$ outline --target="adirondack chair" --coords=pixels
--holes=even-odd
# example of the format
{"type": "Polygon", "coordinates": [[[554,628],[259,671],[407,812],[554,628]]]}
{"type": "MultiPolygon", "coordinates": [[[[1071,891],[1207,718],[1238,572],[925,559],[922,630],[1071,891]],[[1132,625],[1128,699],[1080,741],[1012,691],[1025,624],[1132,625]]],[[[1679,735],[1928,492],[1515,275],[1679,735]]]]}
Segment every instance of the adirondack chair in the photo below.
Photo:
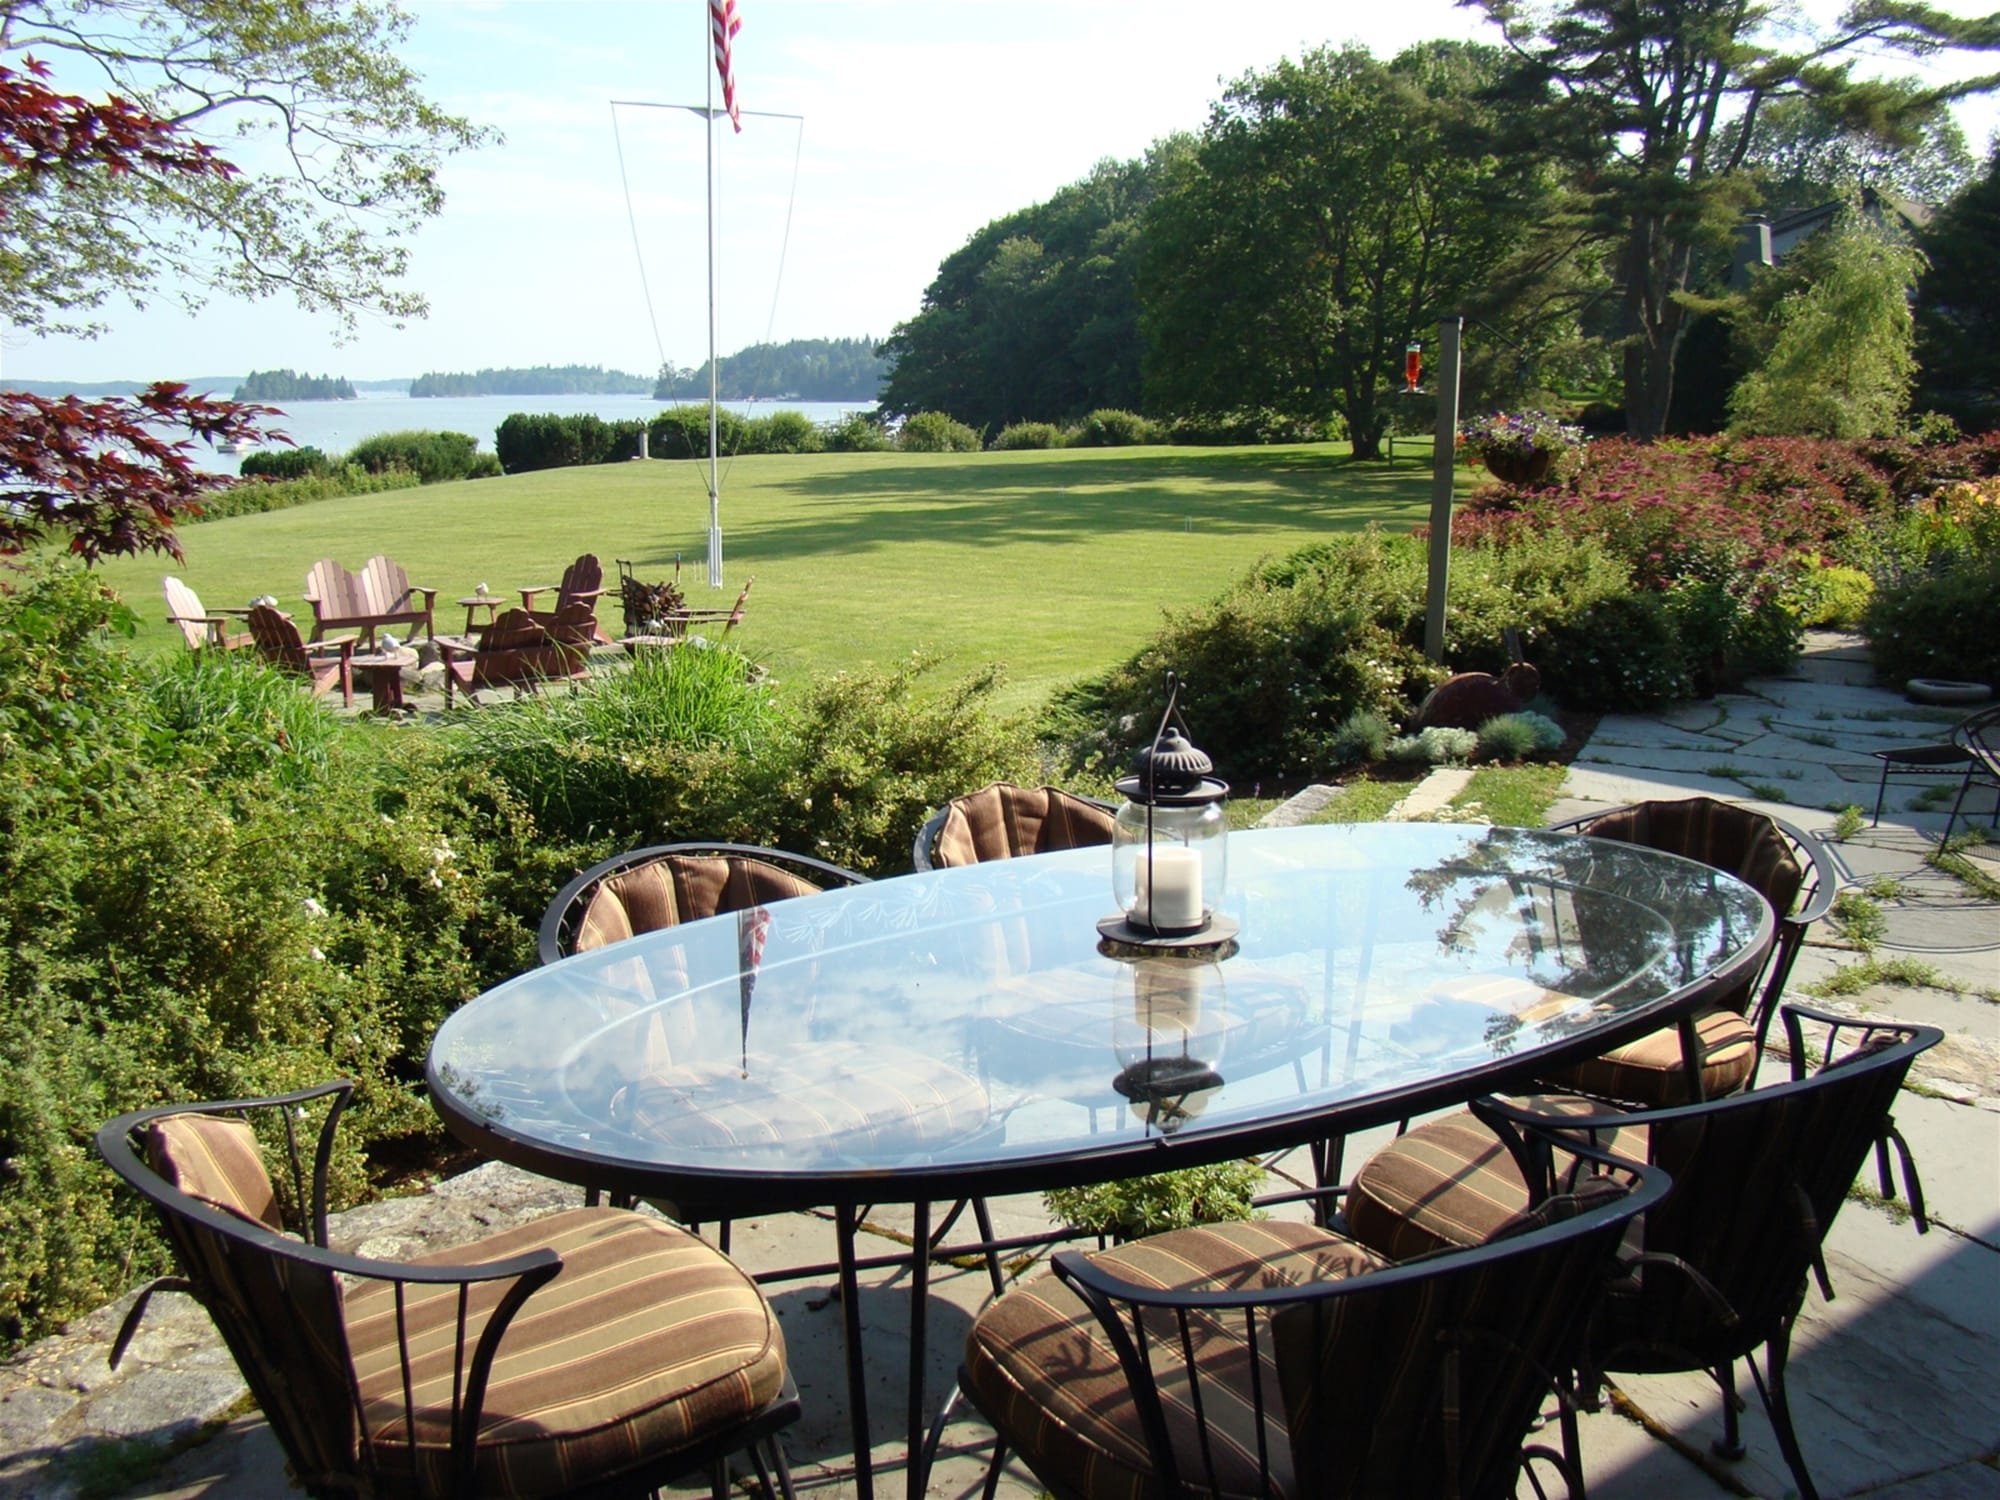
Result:
{"type": "Polygon", "coordinates": [[[310,643],[302,640],[297,626],[290,616],[270,606],[260,605],[248,610],[246,621],[251,638],[266,661],[279,670],[306,678],[315,697],[325,693],[338,682],[344,706],[353,705],[353,660],[357,638],[350,636],[310,643]]]}
{"type": "Polygon", "coordinates": [[[579,602],[564,607],[546,624],[524,609],[508,609],[489,627],[462,642],[446,637],[437,641],[445,669],[446,708],[453,707],[455,691],[462,687],[472,702],[481,688],[504,686],[533,689],[550,680],[571,680],[588,675],[587,663],[596,629],[594,612],[588,603],[579,602]]]}
{"type": "Polygon", "coordinates": [[[411,585],[402,566],[383,555],[376,555],[357,573],[350,572],[335,559],[324,559],[314,564],[306,576],[305,597],[313,605],[314,621],[310,640],[320,641],[328,629],[357,628],[372,650],[377,626],[422,625],[426,637],[434,638],[433,611],[438,590],[411,585]]]}
{"type": "MultiPolygon", "coordinates": [[[[540,623],[551,624],[564,608],[572,604],[583,603],[595,610],[595,601],[606,591],[602,584],[602,567],[595,554],[582,554],[565,571],[560,585],[522,587],[520,591],[523,609],[540,623]],[[552,610],[536,610],[535,597],[555,590],[556,598],[552,610]]],[[[609,645],[612,639],[599,626],[594,633],[594,643],[609,645]]]]}
{"type": "Polygon", "coordinates": [[[191,649],[217,648],[228,651],[252,644],[252,637],[242,629],[242,620],[250,611],[246,608],[205,610],[200,599],[183,580],[168,574],[161,581],[168,610],[167,621],[178,627],[191,649]],[[234,617],[235,630],[229,617],[234,617]]]}

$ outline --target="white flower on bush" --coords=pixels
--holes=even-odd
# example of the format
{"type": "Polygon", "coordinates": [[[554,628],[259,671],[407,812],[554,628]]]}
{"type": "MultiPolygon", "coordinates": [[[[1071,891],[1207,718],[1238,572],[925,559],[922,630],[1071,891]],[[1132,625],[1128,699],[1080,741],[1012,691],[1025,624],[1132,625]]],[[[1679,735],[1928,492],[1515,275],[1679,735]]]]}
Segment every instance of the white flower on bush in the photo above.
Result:
{"type": "Polygon", "coordinates": [[[308,915],[317,918],[324,918],[327,914],[327,910],[316,898],[306,897],[302,904],[303,908],[308,915]]]}

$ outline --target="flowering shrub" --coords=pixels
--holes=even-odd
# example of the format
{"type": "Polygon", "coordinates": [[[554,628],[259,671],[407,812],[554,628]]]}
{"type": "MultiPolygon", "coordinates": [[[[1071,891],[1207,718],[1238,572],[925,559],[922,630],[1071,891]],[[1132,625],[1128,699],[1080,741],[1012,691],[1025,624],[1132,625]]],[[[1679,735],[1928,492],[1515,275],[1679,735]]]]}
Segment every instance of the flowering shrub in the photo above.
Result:
{"type": "Polygon", "coordinates": [[[1495,413],[1461,422],[1458,433],[1459,447],[1470,457],[1485,458],[1494,455],[1523,458],[1542,453],[1560,455],[1582,446],[1584,441],[1581,427],[1565,423],[1545,412],[1531,410],[1515,413],[1495,413]]]}

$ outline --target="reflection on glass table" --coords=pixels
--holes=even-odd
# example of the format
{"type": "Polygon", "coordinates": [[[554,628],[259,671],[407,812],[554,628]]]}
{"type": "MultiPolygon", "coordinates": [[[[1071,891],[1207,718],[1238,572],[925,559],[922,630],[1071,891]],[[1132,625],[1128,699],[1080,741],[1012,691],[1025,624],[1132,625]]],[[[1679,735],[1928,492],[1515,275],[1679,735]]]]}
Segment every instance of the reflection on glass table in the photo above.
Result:
{"type": "Polygon", "coordinates": [[[662,1203],[692,1222],[815,1206],[834,1208],[858,1493],[873,1495],[858,1285],[855,1240],[861,1205],[892,1201],[913,1205],[910,1443],[916,1453],[923,1429],[924,1319],[932,1203],[1114,1179],[1310,1142],[1528,1081],[1538,1069],[1595,1053],[1653,1029],[1760,964],[1774,932],[1769,906],[1748,886],[1703,865],[1629,844],[1471,825],[1379,824],[1233,834],[1224,909],[1241,930],[1224,948],[1171,959],[1100,946],[1096,922],[1113,907],[1108,854],[1098,847],[926,872],[698,921],[571,957],[503,984],[450,1017],[436,1036],[426,1069],[435,1105],[455,1132],[493,1155],[547,1175],[662,1203]]]}

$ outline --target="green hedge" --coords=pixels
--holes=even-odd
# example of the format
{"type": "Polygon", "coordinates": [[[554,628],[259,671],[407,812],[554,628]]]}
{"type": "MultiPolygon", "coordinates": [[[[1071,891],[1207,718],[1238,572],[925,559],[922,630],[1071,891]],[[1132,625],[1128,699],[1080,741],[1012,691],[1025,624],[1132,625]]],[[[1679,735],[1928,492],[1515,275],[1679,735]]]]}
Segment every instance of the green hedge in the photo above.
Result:
{"type": "Polygon", "coordinates": [[[285,678],[238,656],[180,653],[139,661],[121,647],[134,619],[90,574],[49,565],[14,577],[0,597],[0,993],[0,1351],[53,1330],[167,1264],[152,1225],[94,1157],[90,1136],[112,1114],[157,1102],[265,1094],[345,1075],[359,1084],[336,1171],[337,1203],[366,1192],[365,1152],[438,1124],[421,1095],[421,1060],[438,1024],[460,1003],[535,963],[534,932],[546,902],[570,875],[604,853],[665,838],[732,838],[805,850],[878,874],[907,869],[911,837],[929,808],[970,786],[1039,770],[1026,733],[990,714],[991,673],[939,688],[923,660],[776,694],[736,652],[687,650],[570,694],[473,715],[446,732],[414,733],[335,716],[285,678]]]}

